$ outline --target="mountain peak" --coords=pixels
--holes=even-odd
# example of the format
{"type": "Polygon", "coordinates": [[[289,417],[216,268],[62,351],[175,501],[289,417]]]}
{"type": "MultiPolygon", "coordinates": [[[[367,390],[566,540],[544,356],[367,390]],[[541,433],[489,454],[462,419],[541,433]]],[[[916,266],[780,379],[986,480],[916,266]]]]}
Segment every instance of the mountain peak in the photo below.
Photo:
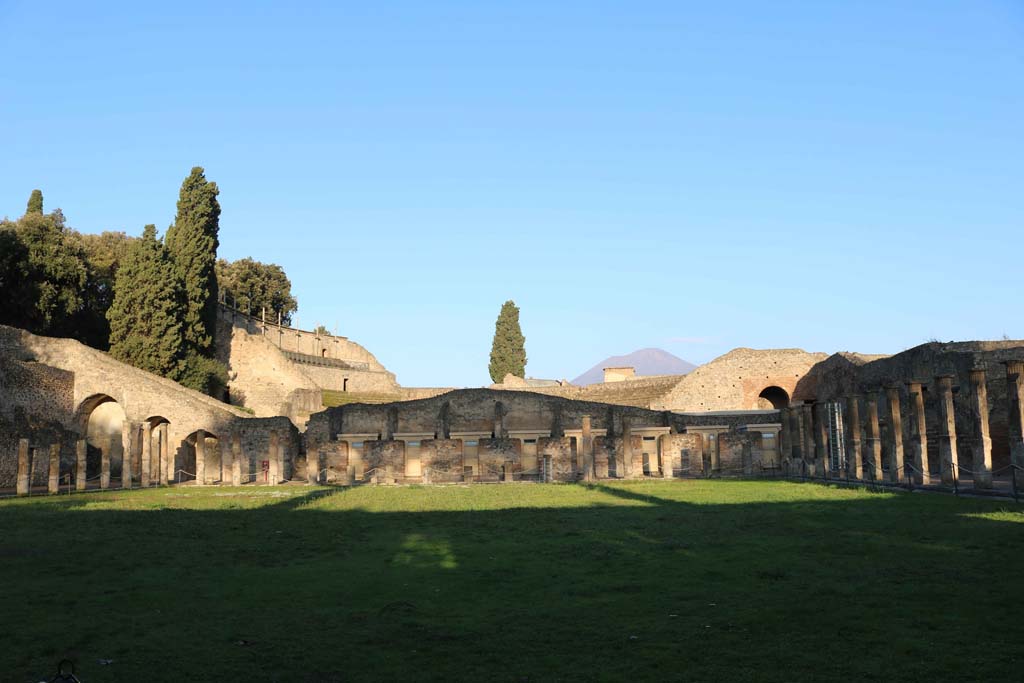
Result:
{"type": "Polygon", "coordinates": [[[585,385],[603,382],[603,369],[607,367],[634,367],[638,376],[686,374],[697,366],[659,348],[644,348],[625,355],[611,356],[598,363],[572,381],[575,385],[585,385]]]}

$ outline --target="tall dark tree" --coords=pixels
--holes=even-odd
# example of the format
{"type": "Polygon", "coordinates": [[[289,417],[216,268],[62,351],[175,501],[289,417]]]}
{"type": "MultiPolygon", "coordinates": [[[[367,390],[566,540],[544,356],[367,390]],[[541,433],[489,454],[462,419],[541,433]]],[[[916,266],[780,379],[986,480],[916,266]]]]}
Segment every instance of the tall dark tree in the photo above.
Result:
{"type": "Polygon", "coordinates": [[[31,194],[27,204],[27,208],[26,213],[39,214],[43,214],[43,196],[41,190],[37,189],[34,189],[31,194]]]}
{"type": "Polygon", "coordinates": [[[194,167],[181,186],[175,222],[166,233],[165,242],[182,289],[182,314],[184,340],[190,354],[212,357],[217,305],[216,254],[219,243],[218,239],[220,208],[217,198],[219,191],[215,182],[207,181],[202,167],[194,167]]]}
{"type": "Polygon", "coordinates": [[[117,359],[142,369],[164,376],[171,376],[177,372],[182,359],[182,324],[179,318],[179,289],[173,266],[164,245],[157,239],[155,225],[146,225],[141,238],[130,244],[117,270],[113,301],[107,313],[110,326],[110,353],[117,359]]]}
{"type": "Polygon", "coordinates": [[[297,310],[297,302],[291,293],[291,283],[284,271],[279,265],[262,263],[251,258],[245,258],[231,262],[219,258],[216,268],[218,287],[222,295],[229,304],[258,317],[266,310],[267,319],[276,322],[279,313],[283,324],[290,325],[293,313],[297,310]]]}
{"type": "Polygon", "coordinates": [[[507,373],[519,377],[524,377],[527,360],[525,348],[525,338],[522,333],[519,321],[519,308],[510,300],[503,304],[495,325],[495,330],[490,358],[489,369],[490,376],[493,382],[500,383],[507,373]]]}

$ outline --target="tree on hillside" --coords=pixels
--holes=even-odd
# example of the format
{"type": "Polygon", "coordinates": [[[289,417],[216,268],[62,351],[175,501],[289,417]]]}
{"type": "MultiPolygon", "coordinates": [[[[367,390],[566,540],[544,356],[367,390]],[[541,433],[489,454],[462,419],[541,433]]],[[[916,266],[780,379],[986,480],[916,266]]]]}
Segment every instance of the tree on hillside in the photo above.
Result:
{"type": "Polygon", "coordinates": [[[31,194],[27,204],[26,213],[43,214],[43,196],[40,189],[34,189],[31,194]]]}
{"type": "Polygon", "coordinates": [[[177,372],[182,358],[182,324],[179,318],[179,289],[173,266],[164,245],[157,239],[155,225],[146,225],[141,238],[130,244],[117,271],[112,304],[107,312],[110,325],[110,353],[117,359],[142,369],[164,376],[170,376],[177,372]]]}
{"type": "Polygon", "coordinates": [[[217,286],[215,267],[218,242],[220,206],[217,199],[219,192],[216,183],[206,180],[203,167],[194,167],[181,186],[175,222],[166,233],[165,242],[182,289],[183,336],[190,355],[212,356],[216,320],[217,286]]]}
{"type": "Polygon", "coordinates": [[[76,337],[73,321],[83,305],[82,292],[87,276],[84,254],[70,237],[59,209],[50,214],[30,212],[14,222],[0,220],[0,231],[8,231],[3,240],[7,246],[2,259],[6,273],[1,276],[4,281],[4,290],[0,292],[0,322],[23,328],[37,334],[76,337]]]}
{"type": "Polygon", "coordinates": [[[493,382],[497,383],[502,381],[506,374],[510,374],[520,377],[524,377],[527,360],[525,349],[525,338],[522,333],[519,321],[519,308],[510,300],[503,304],[495,325],[495,330],[490,358],[489,369],[490,376],[493,382]]]}
{"type": "Polygon", "coordinates": [[[109,348],[110,327],[107,315],[113,301],[117,271],[132,245],[138,238],[128,236],[123,232],[106,231],[100,234],[85,234],[71,231],[70,235],[84,253],[87,267],[87,279],[83,295],[83,307],[75,322],[77,338],[93,347],[105,350],[109,348]]]}
{"type": "Polygon", "coordinates": [[[277,315],[281,314],[282,325],[291,325],[292,315],[297,309],[297,302],[291,293],[291,282],[280,265],[262,263],[251,258],[244,258],[231,262],[219,258],[216,264],[216,271],[218,288],[228,303],[259,318],[265,308],[268,321],[277,322],[277,315]]]}

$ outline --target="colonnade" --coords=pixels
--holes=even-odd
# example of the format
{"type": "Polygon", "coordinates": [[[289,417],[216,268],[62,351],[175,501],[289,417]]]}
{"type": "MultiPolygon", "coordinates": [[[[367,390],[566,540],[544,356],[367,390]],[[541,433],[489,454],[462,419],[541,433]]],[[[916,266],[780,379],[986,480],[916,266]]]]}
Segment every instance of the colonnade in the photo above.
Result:
{"type": "MultiPolygon", "coordinates": [[[[67,485],[67,490],[86,491],[90,480],[98,480],[98,490],[111,489],[111,455],[117,437],[112,437],[109,445],[101,449],[99,474],[87,480],[87,460],[88,445],[85,439],[75,440],[75,460],[61,472],[61,442],[54,442],[44,446],[33,446],[27,437],[18,441],[16,485],[16,495],[28,495],[31,489],[33,469],[40,469],[39,458],[46,456],[47,490],[49,494],[59,493],[61,484],[67,485]]],[[[265,464],[255,471],[251,470],[247,459],[243,457],[240,434],[236,432],[231,435],[229,443],[220,442],[220,467],[217,473],[207,472],[207,432],[199,429],[196,433],[196,482],[202,484],[215,483],[237,485],[252,482],[274,485],[287,481],[288,461],[286,447],[276,430],[270,430],[265,464]]],[[[123,449],[120,489],[132,489],[136,480],[141,488],[176,483],[176,456],[171,453],[167,422],[155,426],[145,421],[138,430],[129,425],[122,429],[123,449]],[[133,448],[137,431],[140,435],[138,473],[133,465],[133,448]]],[[[314,450],[310,483],[316,483],[318,461],[314,450]]]]}
{"type": "MultiPolygon", "coordinates": [[[[913,380],[904,383],[909,400],[907,434],[903,426],[902,385],[893,384],[862,394],[851,394],[836,402],[844,412],[845,472],[834,475],[871,481],[910,481],[921,486],[937,483],[928,463],[928,430],[924,399],[925,381],[913,380]],[[884,414],[889,427],[884,436],[880,427],[880,411],[884,414]]],[[[968,474],[976,488],[988,489],[993,487],[992,442],[990,433],[986,373],[981,367],[969,371],[967,391],[961,392],[959,402],[954,399],[954,375],[936,375],[933,381],[938,411],[937,429],[939,462],[938,483],[953,486],[962,473],[968,474]],[[961,435],[961,443],[970,449],[965,463],[958,451],[956,413],[957,402],[970,411],[973,434],[961,435]]],[[[826,419],[827,403],[795,405],[782,410],[782,464],[789,475],[830,476],[829,434],[826,419]]],[[[1024,360],[1005,361],[1008,399],[1008,430],[1011,465],[1024,476],[1024,360]]]]}

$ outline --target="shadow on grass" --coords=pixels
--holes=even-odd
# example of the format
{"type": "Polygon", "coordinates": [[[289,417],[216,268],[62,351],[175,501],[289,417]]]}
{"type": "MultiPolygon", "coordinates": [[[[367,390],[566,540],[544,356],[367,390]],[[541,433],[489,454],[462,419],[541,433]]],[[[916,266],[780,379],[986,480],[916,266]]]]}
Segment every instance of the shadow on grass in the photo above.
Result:
{"type": "Polygon", "coordinates": [[[275,500],[267,489],[195,489],[132,493],[104,508],[111,498],[91,496],[41,500],[39,505],[0,505],[0,579],[5,617],[0,623],[0,668],[13,680],[38,680],[62,655],[76,658],[84,680],[202,680],[237,677],[254,680],[456,680],[793,679],[969,677],[983,669],[989,677],[1013,678],[1021,659],[1019,564],[1024,554],[1024,529],[1004,504],[939,497],[806,489],[800,484],[666,484],[426,489],[313,489],[275,500]],[[367,511],[376,504],[417,505],[436,497],[462,497],[473,510],[367,511]],[[990,646],[984,651],[962,647],[964,636],[983,628],[990,646]],[[234,493],[255,507],[199,509],[182,505],[231,505],[234,493]],[[482,510],[507,496],[521,506],[482,510]],[[757,500],[760,489],[782,499],[757,500]]]}

